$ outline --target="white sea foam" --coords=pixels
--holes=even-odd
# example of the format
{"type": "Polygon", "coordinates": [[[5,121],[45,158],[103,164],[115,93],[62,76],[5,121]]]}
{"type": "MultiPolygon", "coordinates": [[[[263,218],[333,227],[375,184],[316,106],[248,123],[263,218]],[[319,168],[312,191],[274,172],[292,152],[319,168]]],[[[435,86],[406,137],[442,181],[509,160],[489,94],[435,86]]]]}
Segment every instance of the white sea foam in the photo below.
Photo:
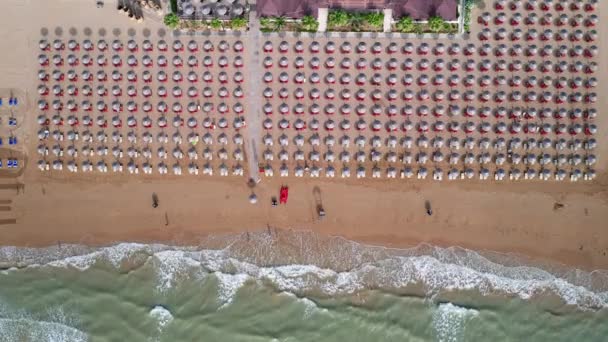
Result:
{"type": "Polygon", "coordinates": [[[468,321],[479,314],[477,310],[460,307],[450,303],[441,303],[436,309],[433,314],[432,321],[433,328],[438,342],[458,342],[464,340],[464,334],[468,321]]]}
{"type": "Polygon", "coordinates": [[[83,342],[88,341],[88,337],[86,333],[72,327],[53,322],[38,321],[23,319],[12,319],[0,318],[0,335],[3,340],[8,341],[19,341],[23,340],[27,341],[48,342],[83,342]]]}
{"type": "Polygon", "coordinates": [[[315,314],[315,313],[323,311],[326,311],[326,309],[319,309],[316,303],[313,301],[307,298],[299,298],[299,301],[305,306],[304,313],[304,317],[305,319],[309,318],[315,314]]]}
{"type": "Polygon", "coordinates": [[[312,300],[308,298],[304,297],[301,298],[290,292],[282,291],[284,292],[280,292],[280,295],[286,296],[300,303],[304,306],[304,319],[310,318],[312,316],[316,313],[321,312],[327,312],[328,310],[324,308],[319,308],[316,303],[312,300]]]}
{"type": "Polygon", "coordinates": [[[179,281],[194,275],[198,279],[202,279],[205,274],[199,261],[193,258],[197,253],[194,254],[186,251],[178,250],[164,250],[154,254],[152,261],[155,266],[154,268],[156,272],[158,280],[157,285],[157,290],[160,292],[164,292],[174,287],[179,281]]]}
{"type": "Polygon", "coordinates": [[[0,341],[21,341],[60,342],[84,342],[89,340],[88,335],[74,327],[77,322],[71,316],[67,315],[61,307],[47,310],[44,319],[37,318],[31,315],[23,309],[8,308],[4,302],[0,300],[0,341]]]}
{"type": "Polygon", "coordinates": [[[155,306],[154,308],[150,310],[149,315],[154,319],[157,321],[157,325],[159,332],[162,332],[163,330],[174,318],[170,311],[165,308],[166,307],[160,306],[155,306]]]}
{"type": "Polygon", "coordinates": [[[227,274],[219,272],[214,273],[218,281],[218,301],[222,304],[220,308],[224,307],[231,304],[235,297],[238,291],[250,278],[250,276],[245,274],[227,274]]]}
{"type": "MultiPolygon", "coordinates": [[[[202,279],[208,273],[214,273],[218,280],[218,292],[224,305],[230,304],[238,290],[248,279],[270,281],[278,290],[296,293],[300,297],[321,293],[328,296],[347,295],[367,289],[382,289],[390,291],[413,285],[421,285],[429,297],[443,292],[455,290],[475,290],[483,294],[503,294],[528,299],[550,292],[560,296],[566,303],[586,309],[608,307],[608,285],[603,285],[604,290],[594,292],[588,284],[594,283],[590,279],[594,277],[604,283],[607,278],[604,270],[591,273],[578,270],[565,273],[562,277],[536,267],[522,266],[507,266],[488,259],[478,253],[460,248],[442,248],[425,246],[425,253],[417,255],[414,249],[386,255],[380,253],[373,260],[359,264],[343,272],[313,265],[290,264],[275,266],[261,266],[235,258],[230,249],[220,250],[197,250],[193,247],[174,247],[158,245],[124,243],[114,246],[94,249],[87,247],[68,246],[65,252],[52,247],[48,256],[44,249],[6,247],[0,248],[0,263],[7,264],[18,262],[56,267],[73,267],[80,270],[85,270],[101,260],[118,268],[126,261],[141,255],[153,264],[158,277],[158,291],[164,291],[173,287],[186,277],[196,276],[202,279]]],[[[345,242],[349,246],[340,250],[350,249],[355,253],[366,253],[364,246],[353,247],[354,242],[345,242]]],[[[259,246],[260,250],[266,250],[269,246],[259,246]]],[[[353,255],[354,260],[361,260],[357,255],[353,255]]],[[[273,254],[273,264],[278,254],[273,254]]]]}

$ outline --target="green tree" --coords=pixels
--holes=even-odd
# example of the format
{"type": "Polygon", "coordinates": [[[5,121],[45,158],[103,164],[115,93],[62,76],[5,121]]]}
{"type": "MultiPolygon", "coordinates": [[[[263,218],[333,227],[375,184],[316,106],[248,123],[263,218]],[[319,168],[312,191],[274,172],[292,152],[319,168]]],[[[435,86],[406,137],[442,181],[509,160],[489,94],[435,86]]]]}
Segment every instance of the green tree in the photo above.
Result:
{"type": "Polygon", "coordinates": [[[429,29],[433,32],[437,33],[442,31],[446,28],[446,23],[444,19],[438,16],[433,16],[428,19],[428,23],[429,29]]]}
{"type": "Polygon", "coordinates": [[[349,21],[349,14],[346,12],[342,10],[330,10],[328,16],[328,25],[334,27],[344,26],[348,25],[349,21]]]}
{"type": "Polygon", "coordinates": [[[282,31],[286,24],[286,18],[282,16],[280,16],[275,18],[274,19],[273,24],[275,32],[276,31],[282,31]]]}
{"type": "Polygon", "coordinates": [[[365,21],[371,26],[375,28],[380,28],[383,26],[384,20],[384,14],[380,12],[370,12],[365,14],[365,21]]]}
{"type": "Polygon", "coordinates": [[[165,25],[172,29],[174,29],[178,27],[180,22],[180,20],[178,16],[174,13],[170,13],[166,15],[165,14],[164,21],[163,19],[165,25]]]}
{"type": "Polygon", "coordinates": [[[221,20],[217,18],[213,18],[210,22],[210,26],[214,29],[219,29],[223,27],[222,21],[221,20]]]}
{"type": "Polygon", "coordinates": [[[243,28],[247,26],[247,20],[243,17],[237,17],[233,19],[232,19],[230,23],[231,28],[236,29],[238,29],[243,28]]]}
{"type": "Polygon", "coordinates": [[[312,32],[317,31],[319,23],[318,22],[313,16],[307,15],[301,18],[301,25],[303,30],[312,32]]]}
{"type": "Polygon", "coordinates": [[[396,23],[396,27],[398,31],[403,32],[413,32],[415,28],[415,26],[414,22],[412,18],[408,16],[404,16],[396,23]]]}

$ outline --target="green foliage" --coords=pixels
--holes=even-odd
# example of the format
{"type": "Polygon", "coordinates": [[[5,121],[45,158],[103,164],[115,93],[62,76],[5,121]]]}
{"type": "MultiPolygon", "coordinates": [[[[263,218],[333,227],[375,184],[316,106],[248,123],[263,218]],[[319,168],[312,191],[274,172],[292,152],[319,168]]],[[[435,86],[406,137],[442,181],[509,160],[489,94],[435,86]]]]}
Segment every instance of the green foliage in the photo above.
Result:
{"type": "Polygon", "coordinates": [[[348,25],[350,20],[349,15],[346,11],[340,10],[330,10],[328,14],[328,25],[334,27],[344,26],[348,25]]]}
{"type": "Polygon", "coordinates": [[[280,31],[284,29],[287,23],[286,18],[281,16],[279,17],[261,17],[260,20],[260,28],[262,32],[265,32],[280,31]]]}
{"type": "Polygon", "coordinates": [[[433,32],[438,33],[442,31],[447,27],[446,23],[444,19],[438,16],[433,16],[428,19],[428,23],[429,29],[433,32]]]}
{"type": "Polygon", "coordinates": [[[269,28],[271,26],[272,22],[271,18],[269,17],[261,17],[260,20],[260,24],[262,27],[263,28],[269,28]]]}
{"type": "Polygon", "coordinates": [[[313,16],[307,15],[301,18],[301,27],[303,31],[306,31],[313,32],[317,31],[319,24],[317,20],[313,16]]]}
{"type": "Polygon", "coordinates": [[[174,29],[178,27],[180,22],[180,18],[174,13],[170,13],[166,15],[165,16],[163,20],[165,25],[172,29],[174,29]]]}
{"type": "Polygon", "coordinates": [[[477,1],[475,0],[465,0],[465,4],[464,23],[464,30],[467,34],[468,33],[470,32],[471,14],[473,7],[476,5],[477,1]]]}
{"type": "Polygon", "coordinates": [[[360,13],[350,13],[348,19],[348,24],[354,32],[355,31],[360,31],[363,26],[364,26],[366,22],[366,18],[364,14],[360,13]]]}
{"type": "Polygon", "coordinates": [[[171,10],[173,13],[177,13],[178,9],[177,2],[177,0],[170,0],[170,4],[171,10]]]}
{"type": "Polygon", "coordinates": [[[380,12],[369,12],[364,15],[366,22],[371,26],[375,28],[380,28],[383,26],[384,20],[384,13],[380,12]]]}
{"type": "Polygon", "coordinates": [[[280,31],[285,27],[286,23],[286,18],[282,16],[278,17],[275,17],[273,21],[273,27],[275,31],[280,31]]]}
{"type": "Polygon", "coordinates": [[[217,18],[213,18],[210,22],[210,26],[214,29],[219,29],[223,27],[222,21],[221,20],[217,18]]]}
{"type": "Polygon", "coordinates": [[[248,22],[247,21],[244,17],[237,17],[233,19],[232,19],[230,23],[231,28],[236,29],[238,29],[246,27],[248,22]]]}
{"type": "Polygon", "coordinates": [[[403,16],[405,17],[400,18],[396,25],[397,31],[405,33],[414,32],[414,31],[416,27],[412,18],[408,16],[403,16]]]}

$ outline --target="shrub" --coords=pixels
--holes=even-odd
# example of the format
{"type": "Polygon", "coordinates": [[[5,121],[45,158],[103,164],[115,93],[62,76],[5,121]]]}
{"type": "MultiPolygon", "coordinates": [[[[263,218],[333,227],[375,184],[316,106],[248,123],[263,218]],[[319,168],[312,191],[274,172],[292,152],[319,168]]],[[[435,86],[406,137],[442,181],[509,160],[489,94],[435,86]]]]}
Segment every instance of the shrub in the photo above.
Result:
{"type": "Polygon", "coordinates": [[[438,16],[433,16],[428,19],[428,23],[429,29],[433,32],[437,33],[440,32],[446,28],[446,23],[444,19],[438,16]]]}
{"type": "Polygon", "coordinates": [[[166,15],[165,16],[163,20],[165,25],[172,29],[174,29],[178,27],[179,26],[180,20],[178,16],[174,13],[170,13],[166,15]]]}
{"type": "Polygon", "coordinates": [[[361,28],[366,22],[366,18],[364,14],[360,13],[350,13],[349,16],[348,20],[348,24],[354,32],[355,31],[359,31],[361,28]]]}
{"type": "Polygon", "coordinates": [[[232,19],[230,23],[231,28],[236,29],[243,28],[247,26],[247,20],[243,17],[237,17],[233,19],[232,19]]]}
{"type": "Polygon", "coordinates": [[[286,20],[285,17],[281,16],[279,17],[275,17],[273,21],[274,30],[276,31],[280,31],[284,28],[286,24],[286,20]]]}
{"type": "Polygon", "coordinates": [[[412,32],[415,30],[415,26],[414,22],[412,18],[407,16],[403,16],[405,17],[400,18],[398,22],[396,23],[396,27],[398,31],[406,33],[408,32],[412,32]]]}
{"type": "Polygon", "coordinates": [[[333,10],[329,12],[328,17],[328,25],[331,26],[346,26],[349,22],[349,15],[346,11],[340,10],[333,10]]]}
{"type": "Polygon", "coordinates": [[[212,28],[217,29],[221,28],[223,25],[221,20],[217,18],[213,18],[209,23],[212,28]]]}
{"type": "Polygon", "coordinates": [[[376,28],[380,28],[383,26],[384,18],[384,14],[380,12],[371,12],[365,14],[365,21],[371,26],[376,28]]]}
{"type": "Polygon", "coordinates": [[[260,25],[265,28],[267,28],[271,25],[272,21],[271,18],[267,17],[261,17],[260,20],[260,25]]]}
{"type": "Polygon", "coordinates": [[[317,31],[319,23],[318,22],[313,16],[307,15],[303,17],[302,16],[301,23],[302,30],[307,31],[313,32],[317,31]]]}

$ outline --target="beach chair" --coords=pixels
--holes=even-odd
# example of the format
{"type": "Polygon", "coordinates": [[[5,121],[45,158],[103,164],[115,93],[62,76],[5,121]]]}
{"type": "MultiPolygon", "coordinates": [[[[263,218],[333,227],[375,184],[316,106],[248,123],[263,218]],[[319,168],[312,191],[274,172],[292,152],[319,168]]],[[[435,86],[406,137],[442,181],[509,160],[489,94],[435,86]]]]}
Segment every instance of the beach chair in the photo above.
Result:
{"type": "Polygon", "coordinates": [[[18,168],[18,160],[16,159],[14,160],[13,161],[13,166],[14,168],[18,168]]]}
{"type": "Polygon", "coordinates": [[[3,100],[4,99],[0,98],[0,106],[4,105],[3,104],[3,100]]]}
{"type": "Polygon", "coordinates": [[[2,168],[3,164],[1,158],[0,161],[0,170],[2,168]]]}
{"type": "Polygon", "coordinates": [[[1,137],[0,140],[0,147],[3,143],[3,141],[1,137]]]}

